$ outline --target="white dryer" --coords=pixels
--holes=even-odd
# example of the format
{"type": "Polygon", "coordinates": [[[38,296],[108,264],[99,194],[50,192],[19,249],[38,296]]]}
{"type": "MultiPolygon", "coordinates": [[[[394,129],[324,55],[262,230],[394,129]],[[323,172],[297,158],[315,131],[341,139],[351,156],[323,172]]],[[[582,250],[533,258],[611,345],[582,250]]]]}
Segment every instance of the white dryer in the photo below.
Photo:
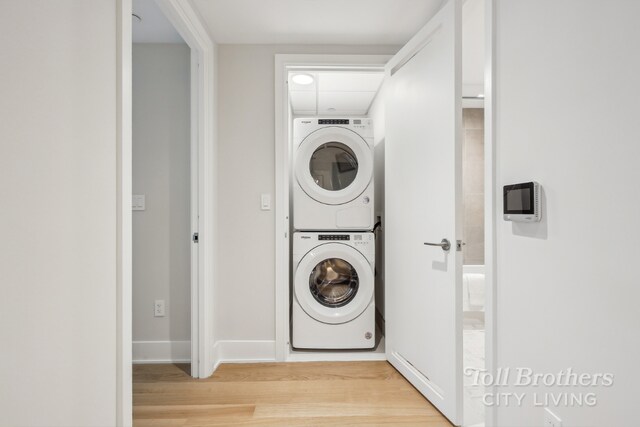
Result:
{"type": "Polygon", "coordinates": [[[365,118],[331,119],[321,118],[302,118],[294,120],[293,139],[294,162],[293,167],[293,214],[294,230],[371,230],[374,225],[374,157],[373,134],[371,119],[365,118]]]}
{"type": "Polygon", "coordinates": [[[292,333],[292,347],[299,349],[366,349],[375,347],[375,306],[374,297],[375,251],[374,234],[370,232],[357,233],[328,233],[298,232],[293,234],[293,264],[292,333]]]}

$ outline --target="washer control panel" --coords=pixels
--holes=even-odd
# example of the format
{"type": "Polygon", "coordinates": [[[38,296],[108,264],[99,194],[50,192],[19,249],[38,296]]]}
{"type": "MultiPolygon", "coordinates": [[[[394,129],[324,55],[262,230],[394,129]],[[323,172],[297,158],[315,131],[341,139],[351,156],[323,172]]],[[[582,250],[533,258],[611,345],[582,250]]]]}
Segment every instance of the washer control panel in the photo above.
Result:
{"type": "Polygon", "coordinates": [[[359,243],[367,243],[373,239],[373,236],[370,234],[318,234],[318,241],[351,241],[356,244],[359,243]]]}
{"type": "Polygon", "coordinates": [[[352,245],[357,247],[370,244],[373,240],[373,234],[369,233],[364,233],[362,234],[358,233],[356,234],[318,234],[317,239],[319,241],[349,241],[352,245]]]}
{"type": "Polygon", "coordinates": [[[369,231],[347,232],[336,231],[326,232],[294,232],[292,236],[293,238],[293,259],[298,260],[310,251],[317,247],[328,244],[342,244],[357,249],[361,254],[365,255],[371,263],[375,252],[375,237],[374,233],[369,231]]]}

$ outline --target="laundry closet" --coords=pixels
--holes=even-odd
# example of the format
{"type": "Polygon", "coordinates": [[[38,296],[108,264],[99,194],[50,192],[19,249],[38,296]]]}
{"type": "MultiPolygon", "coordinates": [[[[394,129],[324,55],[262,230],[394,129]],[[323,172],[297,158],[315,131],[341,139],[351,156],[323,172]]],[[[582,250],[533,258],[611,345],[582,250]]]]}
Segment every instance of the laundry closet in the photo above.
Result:
{"type": "Polygon", "coordinates": [[[384,78],[383,70],[374,68],[367,70],[330,69],[326,70],[301,69],[289,72],[287,80],[289,109],[290,230],[290,266],[289,308],[290,356],[307,360],[330,360],[335,357],[356,360],[384,360],[384,307],[381,247],[384,172],[381,152],[376,153],[376,143],[383,140],[376,128],[383,129],[376,107],[382,101],[378,97],[384,78]]]}
{"type": "Polygon", "coordinates": [[[355,360],[387,360],[452,421],[473,425],[483,420],[482,387],[472,382],[469,373],[485,369],[484,331],[483,146],[484,98],[483,3],[468,1],[463,10],[454,11],[451,3],[394,56],[331,58],[276,57],[276,70],[283,69],[284,110],[280,118],[286,120],[286,155],[288,263],[284,331],[286,346],[283,359],[291,361],[355,360]],[[454,34],[454,14],[461,13],[464,44],[454,34]],[[462,65],[454,58],[460,54],[462,65]]]}

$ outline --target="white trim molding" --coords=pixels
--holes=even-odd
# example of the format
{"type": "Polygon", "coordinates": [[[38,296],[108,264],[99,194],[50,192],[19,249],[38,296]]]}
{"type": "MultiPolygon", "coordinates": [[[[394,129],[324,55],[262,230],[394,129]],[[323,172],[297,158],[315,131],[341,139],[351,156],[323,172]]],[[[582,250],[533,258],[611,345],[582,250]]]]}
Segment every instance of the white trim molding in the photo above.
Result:
{"type": "Polygon", "coordinates": [[[191,341],[135,341],[132,346],[133,352],[133,364],[168,363],[189,363],[191,360],[191,341]]]}
{"type": "Polygon", "coordinates": [[[267,362],[275,362],[276,341],[272,340],[221,340],[216,342],[213,351],[216,362],[216,368],[221,363],[244,363],[267,362]]]}
{"type": "MultiPolygon", "coordinates": [[[[496,168],[497,150],[495,133],[496,125],[496,78],[495,69],[496,53],[495,12],[496,8],[495,0],[486,0],[485,5],[485,103],[484,122],[485,126],[484,141],[484,180],[485,196],[484,203],[485,215],[485,306],[485,367],[488,372],[495,377],[498,368],[497,349],[497,253],[496,224],[499,213],[500,194],[496,182],[496,168]]],[[[492,426],[497,424],[497,405],[485,407],[485,425],[492,426]]],[[[486,392],[496,394],[498,390],[494,384],[487,388],[486,392]]]]}
{"type": "Polygon", "coordinates": [[[192,279],[191,327],[192,331],[192,376],[199,378],[209,377],[214,371],[215,362],[212,351],[214,338],[213,299],[216,271],[216,237],[217,173],[216,106],[215,102],[216,84],[215,66],[216,54],[216,46],[196,11],[188,0],[155,0],[163,12],[192,50],[192,67],[198,67],[192,74],[198,80],[192,83],[198,87],[191,92],[198,95],[198,99],[192,101],[192,131],[192,142],[198,158],[197,169],[198,218],[197,227],[192,226],[192,232],[199,232],[199,241],[197,251],[197,276],[192,279]],[[198,111],[193,111],[194,106],[198,111]]]}
{"type": "Polygon", "coordinates": [[[116,234],[116,355],[116,426],[121,427],[132,426],[132,243],[132,210],[131,206],[132,194],[132,25],[131,20],[132,0],[117,0],[116,5],[116,72],[117,88],[116,99],[117,105],[116,118],[117,122],[116,159],[117,168],[116,173],[116,234]]]}

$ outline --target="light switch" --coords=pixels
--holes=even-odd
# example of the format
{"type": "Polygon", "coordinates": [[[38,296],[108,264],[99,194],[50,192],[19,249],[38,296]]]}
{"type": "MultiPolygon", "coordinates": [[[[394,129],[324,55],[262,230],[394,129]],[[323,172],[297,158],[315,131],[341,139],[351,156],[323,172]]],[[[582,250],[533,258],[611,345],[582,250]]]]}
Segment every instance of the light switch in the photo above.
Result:
{"type": "Polygon", "coordinates": [[[270,194],[262,194],[261,197],[261,210],[270,210],[271,208],[271,199],[270,194]]]}
{"type": "Polygon", "coordinates": [[[145,210],[145,195],[133,195],[132,200],[132,210],[136,211],[140,211],[145,210]]]}

